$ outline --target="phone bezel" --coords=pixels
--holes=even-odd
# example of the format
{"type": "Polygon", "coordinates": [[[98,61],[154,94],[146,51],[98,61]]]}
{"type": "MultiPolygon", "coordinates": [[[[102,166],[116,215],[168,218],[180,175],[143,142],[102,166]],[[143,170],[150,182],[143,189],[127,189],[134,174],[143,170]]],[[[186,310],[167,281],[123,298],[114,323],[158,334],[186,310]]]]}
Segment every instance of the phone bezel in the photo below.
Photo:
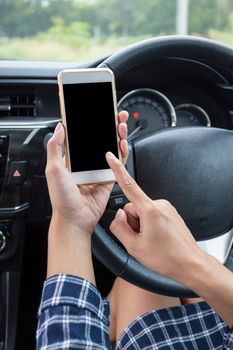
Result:
{"type": "Polygon", "coordinates": [[[67,128],[65,108],[65,104],[63,88],[63,84],[75,84],[90,83],[107,82],[111,82],[114,110],[116,137],[117,146],[118,152],[118,157],[122,162],[121,153],[119,147],[119,136],[117,130],[117,104],[115,83],[114,74],[110,69],[106,68],[90,68],[88,69],[65,69],[58,73],[58,77],[59,95],[60,107],[62,122],[65,128],[65,151],[66,167],[70,170],[75,181],[78,185],[106,182],[112,182],[116,180],[114,174],[111,169],[106,169],[92,170],[77,172],[73,172],[71,166],[69,147],[69,142],[67,128]]]}

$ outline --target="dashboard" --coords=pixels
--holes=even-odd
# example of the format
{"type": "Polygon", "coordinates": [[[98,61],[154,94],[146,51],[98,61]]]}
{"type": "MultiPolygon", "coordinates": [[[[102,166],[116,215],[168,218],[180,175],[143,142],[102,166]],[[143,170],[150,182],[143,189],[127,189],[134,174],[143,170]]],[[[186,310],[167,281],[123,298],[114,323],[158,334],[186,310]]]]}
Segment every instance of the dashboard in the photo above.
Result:
{"type": "MultiPolygon", "coordinates": [[[[0,344],[3,344],[2,349],[15,350],[15,343],[20,348],[33,348],[36,323],[36,313],[41,293],[42,284],[46,274],[47,235],[51,214],[51,209],[44,172],[46,161],[46,153],[43,142],[53,131],[60,118],[57,79],[58,72],[65,68],[96,68],[105,58],[100,59],[82,64],[62,62],[36,62],[0,61],[0,263],[0,305],[4,305],[0,323],[0,344]]],[[[116,81],[118,106],[118,110],[127,110],[129,114],[128,129],[130,142],[166,128],[198,127],[233,129],[233,69],[228,66],[207,64],[206,62],[184,58],[159,58],[136,67],[121,75],[116,81]]],[[[124,199],[115,187],[109,202],[109,217],[103,219],[107,225],[117,208],[124,203],[124,199]]],[[[97,273],[102,274],[101,267],[95,262],[97,273]]],[[[98,287],[105,290],[104,282],[100,280],[98,287]]],[[[112,279],[110,275],[105,280],[112,279]]]]}
{"type": "Polygon", "coordinates": [[[129,134],[128,137],[129,140],[137,136],[142,136],[154,131],[164,128],[173,127],[196,126],[200,126],[211,127],[211,121],[207,112],[199,105],[185,101],[174,106],[166,95],[157,90],[145,88],[129,91],[127,94],[122,97],[118,104],[118,110],[121,111],[125,110],[129,112],[128,129],[129,134]]]}
{"type": "MultiPolygon", "coordinates": [[[[138,67],[124,74],[117,82],[117,88],[118,110],[126,109],[129,113],[128,129],[129,135],[129,142],[135,139],[158,131],[164,128],[193,126],[214,127],[232,129],[233,107],[232,103],[233,89],[231,84],[232,76],[226,71],[212,67],[202,62],[178,59],[164,59],[157,62],[138,67]]],[[[73,63],[57,63],[53,68],[49,68],[49,63],[46,69],[38,63],[39,68],[35,68],[35,62],[28,62],[27,70],[21,62],[15,62],[12,70],[0,63],[0,124],[1,136],[7,139],[1,161],[2,169],[0,180],[0,208],[4,208],[4,218],[7,210],[11,213],[34,207],[29,204],[32,184],[38,176],[44,175],[44,152],[43,141],[47,134],[51,133],[60,118],[57,79],[58,72],[63,68],[75,67],[73,63]],[[13,176],[16,170],[23,176],[13,176]]],[[[86,64],[87,67],[94,67],[98,65],[99,61],[86,64]]],[[[41,214],[37,212],[37,221],[41,214]]],[[[42,217],[46,214],[42,212],[42,217]]]]}
{"type": "Polygon", "coordinates": [[[156,67],[138,70],[133,78],[130,72],[127,77],[128,85],[131,78],[133,80],[129,87],[120,89],[118,106],[119,110],[126,109],[129,113],[129,120],[128,125],[130,138],[138,137],[163,128],[171,127],[200,126],[209,127],[232,128],[232,109],[229,90],[226,86],[226,82],[225,77],[206,65],[199,62],[165,59],[156,67]]]}

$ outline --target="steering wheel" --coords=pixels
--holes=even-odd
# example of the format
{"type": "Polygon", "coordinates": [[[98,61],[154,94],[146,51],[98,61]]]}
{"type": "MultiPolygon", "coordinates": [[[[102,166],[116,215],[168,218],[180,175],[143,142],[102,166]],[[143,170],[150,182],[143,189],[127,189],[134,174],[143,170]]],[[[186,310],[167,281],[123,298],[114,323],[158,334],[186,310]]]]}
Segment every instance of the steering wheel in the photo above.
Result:
{"type": "MultiPolygon", "coordinates": [[[[232,243],[233,231],[233,163],[232,155],[233,149],[233,132],[228,130],[213,128],[168,128],[145,137],[136,139],[132,144],[132,154],[137,182],[146,193],[153,199],[165,198],[171,202],[183,218],[197,241],[204,245],[217,246],[217,251],[222,255],[222,264],[229,252],[232,243]]],[[[163,58],[181,58],[195,60],[210,64],[212,66],[222,66],[233,69],[233,50],[221,44],[206,39],[170,36],[146,40],[128,47],[107,58],[99,67],[109,67],[114,73],[117,80],[126,73],[142,64],[151,63],[163,58]]],[[[195,297],[195,293],[184,286],[143,266],[117,244],[99,223],[93,236],[93,253],[102,263],[116,275],[144,289],[164,295],[182,297],[195,297]]]]}

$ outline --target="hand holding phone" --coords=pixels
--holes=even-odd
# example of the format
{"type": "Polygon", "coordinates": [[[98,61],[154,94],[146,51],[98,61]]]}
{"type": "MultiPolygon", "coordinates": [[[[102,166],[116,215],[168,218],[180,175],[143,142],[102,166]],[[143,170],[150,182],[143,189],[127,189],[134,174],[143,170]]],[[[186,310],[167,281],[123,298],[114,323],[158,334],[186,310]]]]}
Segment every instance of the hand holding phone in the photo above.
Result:
{"type": "MultiPolygon", "coordinates": [[[[48,276],[63,272],[75,275],[81,276],[95,283],[94,276],[91,267],[90,242],[91,244],[90,236],[103,213],[106,207],[114,183],[102,183],[91,185],[77,186],[70,171],[66,168],[62,158],[61,147],[64,143],[65,137],[65,130],[60,122],[56,128],[54,133],[47,145],[47,158],[46,175],[52,208],[52,218],[49,233],[48,276]],[[82,263],[77,265],[77,251],[78,253],[78,258],[82,263]]],[[[118,114],[118,131],[120,142],[120,148],[123,158],[127,159],[128,152],[127,141],[127,129],[126,122],[128,118],[128,113],[124,111],[118,114]]]]}
{"type": "Polygon", "coordinates": [[[119,150],[119,137],[117,131],[117,115],[115,85],[113,73],[108,69],[68,69],[60,72],[58,76],[59,92],[62,119],[66,132],[65,151],[67,166],[71,172],[77,184],[86,184],[102,182],[110,182],[115,181],[114,174],[106,162],[105,155],[107,151],[111,151],[115,156],[121,160],[121,154],[119,150]]]}

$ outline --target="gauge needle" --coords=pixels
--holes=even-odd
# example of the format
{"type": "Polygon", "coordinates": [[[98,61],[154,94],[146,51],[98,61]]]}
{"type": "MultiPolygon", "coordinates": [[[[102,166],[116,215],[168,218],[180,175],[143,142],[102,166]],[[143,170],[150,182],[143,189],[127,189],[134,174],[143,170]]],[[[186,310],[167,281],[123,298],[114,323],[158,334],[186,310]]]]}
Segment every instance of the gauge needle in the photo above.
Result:
{"type": "Polygon", "coordinates": [[[133,137],[131,136],[135,135],[135,133],[136,133],[143,127],[139,124],[136,129],[133,130],[128,136],[128,141],[133,137]]]}
{"type": "Polygon", "coordinates": [[[141,120],[137,122],[137,126],[136,129],[133,130],[128,136],[128,141],[132,138],[133,134],[134,136],[136,132],[137,133],[140,129],[142,129],[146,128],[147,124],[146,120],[142,119],[141,120]]]}

